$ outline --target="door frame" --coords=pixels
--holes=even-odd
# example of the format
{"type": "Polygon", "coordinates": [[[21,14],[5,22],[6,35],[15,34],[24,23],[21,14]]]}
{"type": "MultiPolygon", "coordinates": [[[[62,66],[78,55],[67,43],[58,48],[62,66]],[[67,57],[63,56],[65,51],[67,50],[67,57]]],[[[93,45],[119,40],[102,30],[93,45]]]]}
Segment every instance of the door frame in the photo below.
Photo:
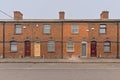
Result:
{"type": "Polygon", "coordinates": [[[34,42],[34,57],[41,57],[41,46],[40,42],[34,42]],[[36,48],[35,50],[37,44],[37,47],[39,44],[39,56],[36,56],[36,52],[35,54],[36,50],[35,52],[36,48]]]}
{"type": "Polygon", "coordinates": [[[90,55],[91,57],[97,57],[97,42],[95,41],[91,41],[90,46],[91,46],[90,51],[91,49],[90,55]],[[95,55],[93,56],[92,53],[92,42],[95,42],[95,55]]]}
{"type": "Polygon", "coordinates": [[[87,57],[87,50],[88,52],[87,47],[87,42],[83,41],[81,44],[81,57],[87,57]],[[82,56],[83,52],[82,54],[82,45],[85,44],[86,46],[86,55],[84,56],[82,56]]]}
{"type": "Polygon", "coordinates": [[[31,41],[30,41],[26,40],[28,41],[24,41],[24,57],[31,57],[31,41]],[[29,42],[30,46],[30,52],[29,54],[30,55],[26,54],[26,45],[27,43],[25,42],[29,42]]]}

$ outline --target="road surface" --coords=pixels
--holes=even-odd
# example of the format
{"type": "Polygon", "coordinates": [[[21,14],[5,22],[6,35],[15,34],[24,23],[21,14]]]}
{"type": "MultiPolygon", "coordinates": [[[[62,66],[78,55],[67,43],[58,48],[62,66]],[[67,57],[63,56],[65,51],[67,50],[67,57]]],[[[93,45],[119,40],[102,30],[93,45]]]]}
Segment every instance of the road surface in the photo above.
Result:
{"type": "Polygon", "coordinates": [[[120,80],[120,64],[118,63],[0,63],[0,80],[120,80]]]}

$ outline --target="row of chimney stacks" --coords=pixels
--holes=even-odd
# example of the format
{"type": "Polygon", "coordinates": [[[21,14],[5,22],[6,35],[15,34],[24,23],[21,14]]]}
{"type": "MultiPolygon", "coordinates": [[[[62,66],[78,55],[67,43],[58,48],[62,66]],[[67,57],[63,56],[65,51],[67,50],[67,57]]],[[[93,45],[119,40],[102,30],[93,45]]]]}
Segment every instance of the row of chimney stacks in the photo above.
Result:
{"type": "MultiPolygon", "coordinates": [[[[23,18],[23,14],[19,11],[14,11],[14,20],[22,20],[23,18]]],[[[109,17],[109,12],[107,11],[102,11],[102,13],[100,15],[100,19],[108,19],[109,17]]],[[[59,12],[59,18],[60,20],[64,20],[65,18],[65,13],[66,12],[63,11],[59,12]]]]}

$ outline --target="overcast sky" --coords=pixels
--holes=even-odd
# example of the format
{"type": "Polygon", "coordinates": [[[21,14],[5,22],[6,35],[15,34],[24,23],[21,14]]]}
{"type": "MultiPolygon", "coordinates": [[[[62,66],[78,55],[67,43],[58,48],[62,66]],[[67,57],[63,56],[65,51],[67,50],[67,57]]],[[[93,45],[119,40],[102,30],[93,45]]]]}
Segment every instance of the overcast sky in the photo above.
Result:
{"type": "MultiPolygon", "coordinates": [[[[75,19],[95,19],[99,18],[99,16],[101,12],[101,11],[106,10],[110,12],[110,18],[118,18],[116,19],[120,18],[120,0],[0,0],[0,10],[1,10],[12,16],[13,16],[13,11],[20,11],[24,14],[24,18],[27,19],[57,19],[58,17],[58,12],[61,11],[65,11],[66,15],[67,20],[68,19],[72,19],[70,18],[75,19]]],[[[10,18],[1,13],[0,14],[0,18],[9,19],[10,19],[10,18]]]]}

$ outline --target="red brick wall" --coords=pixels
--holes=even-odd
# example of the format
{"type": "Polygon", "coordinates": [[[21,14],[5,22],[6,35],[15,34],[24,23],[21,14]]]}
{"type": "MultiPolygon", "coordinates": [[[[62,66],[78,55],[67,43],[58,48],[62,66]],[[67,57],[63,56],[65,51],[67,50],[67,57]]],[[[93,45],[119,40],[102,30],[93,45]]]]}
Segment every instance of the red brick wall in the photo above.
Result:
{"type": "Polygon", "coordinates": [[[35,41],[37,37],[39,39],[41,46],[41,54],[44,54],[45,53],[44,57],[47,58],[60,58],[62,57],[61,46],[61,24],[59,23],[47,23],[48,24],[52,25],[51,26],[51,34],[44,34],[43,31],[43,26],[45,23],[38,23],[39,25],[40,26],[36,27],[36,23],[31,24],[27,23],[26,24],[22,23],[6,23],[5,28],[5,33],[6,31],[5,36],[6,43],[5,47],[6,45],[5,50],[5,56],[8,57],[18,57],[22,56],[20,57],[24,56],[25,53],[23,52],[25,51],[24,48],[24,42],[27,38],[28,36],[28,38],[31,42],[31,57],[34,57],[34,43],[31,41],[35,41]],[[55,53],[48,53],[47,50],[47,45],[48,41],[51,41],[49,40],[53,40],[55,41],[56,49],[55,53]],[[10,52],[10,41],[13,40],[14,40],[18,42],[18,52],[14,53],[10,52]],[[15,24],[22,24],[22,27],[26,26],[26,28],[22,28],[22,34],[18,35],[15,34],[14,31],[15,28],[14,27],[15,24]]]}
{"type": "MultiPolygon", "coordinates": [[[[87,38],[88,40],[88,32],[86,31],[88,28],[88,24],[86,23],[65,23],[64,26],[63,33],[64,37],[63,38],[64,42],[63,46],[64,44],[63,50],[64,48],[63,52],[64,56],[63,54],[64,58],[71,58],[69,57],[73,56],[81,57],[81,43],[84,41],[83,38],[86,38],[85,42],[88,42],[87,38]],[[74,52],[67,52],[67,48],[66,45],[67,47],[67,42],[69,42],[70,41],[74,43],[74,52]],[[72,31],[72,26],[73,24],[77,24],[79,28],[78,27],[79,31],[78,29],[79,33],[77,34],[73,34],[72,31]],[[72,39],[69,39],[70,38],[72,39]]],[[[89,51],[87,51],[88,53],[86,54],[89,54],[89,51]]]]}
{"type": "Polygon", "coordinates": [[[82,57],[81,54],[81,49],[82,51],[81,47],[82,49],[81,45],[83,41],[82,38],[86,38],[87,46],[87,56],[88,58],[91,57],[91,51],[90,44],[91,46],[90,42],[93,40],[95,40],[97,43],[97,55],[96,57],[114,58],[116,57],[117,53],[117,43],[116,45],[117,39],[117,24],[115,23],[104,23],[100,22],[102,23],[68,23],[64,24],[64,31],[63,29],[64,37],[64,48],[63,53],[64,51],[64,55],[65,59],[67,57],[75,56],[79,56],[82,57]],[[74,44],[74,52],[70,53],[66,51],[66,43],[69,42],[69,37],[73,38],[71,40],[71,42],[75,43],[74,44]],[[104,52],[104,41],[105,41],[107,40],[111,41],[111,52],[107,53],[104,52]],[[71,31],[72,31],[71,26],[73,24],[77,24],[79,27],[79,34],[72,34],[71,31]],[[105,34],[100,34],[99,32],[100,28],[100,24],[106,24],[107,26],[107,33],[105,34]],[[88,30],[90,31],[85,31],[88,30]],[[92,29],[93,28],[95,29],[92,29]]]}
{"type": "MultiPolygon", "coordinates": [[[[82,42],[86,42],[87,44],[87,56],[85,57],[91,57],[91,52],[90,43],[93,39],[94,40],[97,42],[97,56],[95,57],[103,57],[107,58],[116,57],[117,53],[117,43],[116,45],[117,37],[117,24],[113,22],[97,22],[91,23],[83,22],[64,22],[63,27],[63,32],[62,29],[62,23],[53,23],[55,22],[49,23],[31,23],[19,23],[15,22],[17,23],[6,23],[5,26],[5,56],[8,57],[24,57],[24,41],[28,39],[29,40],[31,41],[31,55],[30,57],[34,57],[34,44],[32,41],[35,41],[37,37],[39,39],[41,48],[41,56],[42,58],[44,53],[44,58],[62,58],[62,56],[65,58],[69,58],[72,56],[83,57],[81,56],[82,48],[82,42]],[[10,50],[10,41],[13,40],[14,40],[18,42],[18,52],[14,53],[11,53],[10,50]],[[53,53],[49,53],[47,50],[47,42],[51,40],[55,41],[55,52],[53,53]],[[26,28],[22,28],[22,33],[23,34],[17,35],[14,33],[14,25],[17,24],[22,24],[22,27],[25,26],[26,26],[26,28]],[[104,41],[105,41],[107,40],[111,41],[111,52],[109,53],[104,53],[104,41]],[[43,25],[45,24],[50,24],[51,26],[51,34],[43,34],[43,25]],[[66,43],[70,41],[74,43],[74,52],[71,53],[67,51],[66,43]],[[106,24],[107,26],[107,33],[105,34],[100,34],[99,32],[99,28],[100,24],[106,24]],[[72,34],[72,24],[77,24],[79,27],[79,33],[77,34],[72,34]],[[36,28],[36,24],[39,24],[38,28],[37,26],[36,28]],[[62,42],[62,37],[63,39],[63,45],[62,42]],[[94,28],[93,30],[91,29],[94,28]],[[88,30],[90,31],[85,31],[88,30]]],[[[1,57],[3,53],[2,44],[2,23],[0,26],[0,42],[1,40],[0,47],[0,55],[1,57]]],[[[120,35],[119,36],[119,41],[120,39],[120,35]]],[[[120,28],[120,23],[119,26],[120,28]]],[[[119,49],[120,51],[120,46],[119,49]]],[[[120,29],[118,30],[120,31],[120,29]]],[[[120,32],[118,33],[120,34],[120,32]]]]}
{"type": "Polygon", "coordinates": [[[104,57],[109,57],[107,58],[112,57],[116,57],[117,51],[117,43],[116,45],[117,37],[117,25],[114,23],[94,23],[93,25],[92,23],[90,27],[94,27],[94,30],[91,32],[90,33],[91,38],[93,38],[94,37],[97,42],[97,56],[104,57]],[[107,37],[110,42],[111,40],[111,52],[109,53],[105,53],[104,50],[104,41],[108,40],[107,39],[107,37]],[[105,34],[100,34],[99,32],[99,28],[100,24],[106,24],[107,26],[107,33],[105,34]]]}

